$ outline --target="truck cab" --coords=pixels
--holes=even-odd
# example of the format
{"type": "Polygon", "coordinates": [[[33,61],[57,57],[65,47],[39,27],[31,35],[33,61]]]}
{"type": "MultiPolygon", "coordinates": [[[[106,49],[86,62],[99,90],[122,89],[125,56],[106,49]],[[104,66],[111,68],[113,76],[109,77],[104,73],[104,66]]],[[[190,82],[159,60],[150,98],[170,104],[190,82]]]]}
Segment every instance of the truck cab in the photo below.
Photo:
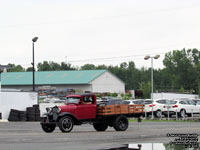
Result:
{"type": "Polygon", "coordinates": [[[83,94],[81,95],[72,95],[65,97],[67,98],[64,106],[60,106],[61,112],[62,113],[68,112],[69,113],[73,114],[76,118],[80,120],[91,119],[95,119],[96,117],[96,111],[97,107],[96,102],[96,96],[93,94],[83,94]]]}

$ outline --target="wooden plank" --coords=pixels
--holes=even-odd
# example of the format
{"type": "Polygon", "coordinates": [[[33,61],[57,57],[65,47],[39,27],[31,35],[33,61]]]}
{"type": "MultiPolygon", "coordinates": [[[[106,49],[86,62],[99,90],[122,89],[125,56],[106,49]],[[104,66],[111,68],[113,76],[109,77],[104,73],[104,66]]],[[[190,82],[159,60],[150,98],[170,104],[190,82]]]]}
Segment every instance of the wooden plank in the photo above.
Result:
{"type": "Polygon", "coordinates": [[[140,104],[136,105],[114,105],[102,106],[98,106],[97,109],[97,115],[105,115],[103,116],[110,115],[121,114],[125,114],[144,113],[144,105],[139,105],[140,104]]]}

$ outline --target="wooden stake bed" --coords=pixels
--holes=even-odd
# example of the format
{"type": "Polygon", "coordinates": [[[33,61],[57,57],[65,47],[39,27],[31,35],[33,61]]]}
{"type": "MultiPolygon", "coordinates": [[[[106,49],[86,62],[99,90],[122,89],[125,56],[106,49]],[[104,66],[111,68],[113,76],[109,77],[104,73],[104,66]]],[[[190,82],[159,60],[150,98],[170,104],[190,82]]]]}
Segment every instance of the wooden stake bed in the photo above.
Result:
{"type": "Polygon", "coordinates": [[[115,105],[99,106],[97,108],[97,115],[104,115],[102,116],[111,115],[126,114],[132,115],[131,114],[145,113],[144,112],[144,105],[140,104],[136,104],[132,105],[115,105]]]}

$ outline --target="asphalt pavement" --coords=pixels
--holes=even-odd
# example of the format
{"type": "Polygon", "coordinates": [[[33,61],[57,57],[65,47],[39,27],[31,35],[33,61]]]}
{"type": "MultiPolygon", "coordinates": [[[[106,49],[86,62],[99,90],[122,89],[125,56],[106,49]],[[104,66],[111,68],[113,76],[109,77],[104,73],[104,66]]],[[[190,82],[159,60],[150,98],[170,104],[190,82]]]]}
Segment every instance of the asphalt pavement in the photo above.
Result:
{"type": "Polygon", "coordinates": [[[93,129],[92,125],[87,124],[79,126],[75,126],[71,133],[62,133],[58,128],[52,133],[47,133],[43,132],[40,126],[39,122],[0,122],[0,150],[92,150],[107,149],[120,146],[124,144],[150,143],[168,143],[174,140],[173,137],[168,137],[167,134],[176,133],[196,133],[200,136],[200,122],[139,122],[131,122],[127,131],[116,131],[112,128],[108,128],[105,132],[97,132],[93,129]]]}

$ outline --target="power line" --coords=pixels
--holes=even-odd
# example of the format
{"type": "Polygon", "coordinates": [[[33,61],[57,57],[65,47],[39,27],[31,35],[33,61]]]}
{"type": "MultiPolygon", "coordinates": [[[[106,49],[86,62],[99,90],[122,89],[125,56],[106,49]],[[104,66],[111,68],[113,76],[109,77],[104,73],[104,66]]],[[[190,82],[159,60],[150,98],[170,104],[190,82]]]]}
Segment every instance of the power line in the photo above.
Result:
{"type": "MultiPolygon", "coordinates": [[[[147,54],[133,55],[124,56],[112,57],[96,58],[94,59],[87,59],[73,60],[68,62],[73,62],[88,61],[97,61],[102,60],[100,61],[104,60],[104,61],[108,60],[109,62],[109,60],[125,58],[129,58],[132,57],[130,58],[137,57],[144,57],[146,55],[154,55],[154,53],[150,54],[147,54]]],[[[164,53],[156,53],[159,54],[166,54],[164,53]]]]}
{"type": "Polygon", "coordinates": [[[76,22],[92,20],[98,20],[114,18],[127,17],[132,17],[134,16],[147,14],[156,13],[162,12],[175,11],[183,9],[193,8],[195,7],[199,7],[199,5],[190,5],[192,6],[182,7],[176,7],[164,9],[153,10],[151,11],[141,12],[133,14],[128,13],[128,14],[117,15],[107,16],[101,16],[88,18],[72,19],[64,19],[60,21],[56,21],[55,23],[55,20],[50,22],[35,23],[29,24],[14,24],[16,25],[12,24],[3,25],[1,24],[0,26],[5,28],[16,27],[26,27],[35,26],[46,25],[63,24],[76,22]]]}

